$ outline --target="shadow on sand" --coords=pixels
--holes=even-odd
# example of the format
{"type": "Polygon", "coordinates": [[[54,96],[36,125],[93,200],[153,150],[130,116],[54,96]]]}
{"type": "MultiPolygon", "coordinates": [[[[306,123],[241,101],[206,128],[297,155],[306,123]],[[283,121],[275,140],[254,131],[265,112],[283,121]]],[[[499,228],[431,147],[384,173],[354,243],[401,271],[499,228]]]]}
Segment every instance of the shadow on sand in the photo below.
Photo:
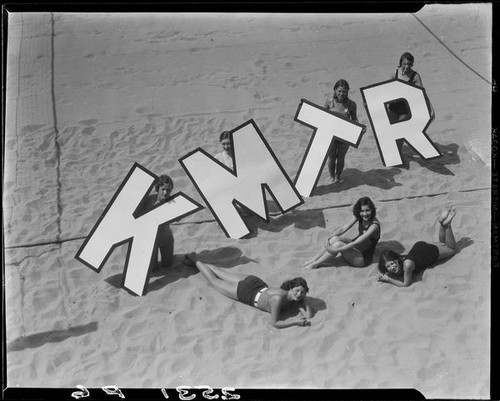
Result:
{"type": "Polygon", "coordinates": [[[92,322],[88,324],[73,327],[63,330],[53,330],[21,337],[14,340],[7,344],[7,351],[11,352],[40,347],[48,343],[61,342],[72,337],[76,337],[93,332],[97,331],[97,322],[92,322]]]}
{"type": "MultiPolygon", "coordinates": [[[[184,264],[184,255],[175,255],[174,260],[172,265],[168,267],[163,267],[159,265],[154,266],[150,275],[150,281],[146,293],[159,290],[163,288],[167,285],[180,279],[185,278],[198,273],[198,269],[184,264]]],[[[224,247],[211,250],[207,250],[197,253],[200,259],[208,263],[212,263],[221,267],[232,267],[256,261],[243,256],[240,249],[233,247],[224,247]]],[[[122,288],[123,274],[121,273],[109,277],[104,280],[115,288],[122,288]]]]}
{"type": "Polygon", "coordinates": [[[259,229],[271,232],[279,232],[289,226],[294,226],[295,228],[305,230],[317,227],[325,228],[326,226],[323,211],[319,210],[293,210],[276,217],[271,216],[268,223],[257,217],[247,217],[247,223],[251,233],[244,237],[247,238],[256,237],[259,229]]]}
{"type": "MultiPolygon", "coordinates": [[[[327,309],[326,302],[318,298],[312,297],[307,296],[307,301],[311,306],[313,310],[313,315],[311,318],[315,316],[318,311],[327,309]]],[[[280,316],[280,320],[285,320],[294,317],[298,315],[300,310],[298,305],[292,304],[287,308],[282,310],[280,316]]]]}
{"type": "Polygon", "coordinates": [[[358,187],[362,185],[366,185],[386,190],[402,185],[395,180],[395,176],[401,173],[401,168],[375,169],[364,172],[355,168],[353,169],[345,169],[343,175],[343,181],[339,183],[317,186],[314,190],[312,196],[319,196],[331,193],[335,193],[358,187]]]}
{"type": "Polygon", "coordinates": [[[458,145],[454,143],[444,145],[437,143],[433,143],[442,155],[437,158],[426,160],[419,155],[409,146],[402,146],[402,151],[403,165],[395,167],[376,169],[363,172],[355,168],[348,168],[344,170],[343,177],[343,181],[339,183],[317,186],[314,190],[312,196],[319,196],[331,193],[336,193],[357,187],[362,185],[366,185],[379,188],[384,190],[388,190],[394,187],[403,185],[395,180],[396,175],[401,174],[403,169],[408,170],[410,167],[410,162],[414,162],[427,169],[433,172],[444,175],[455,175],[447,166],[460,163],[460,159],[458,155],[458,145]]]}
{"type": "Polygon", "coordinates": [[[418,164],[422,167],[439,174],[454,176],[454,173],[446,166],[460,163],[460,159],[458,155],[458,150],[459,146],[457,144],[453,143],[446,145],[442,145],[438,143],[434,143],[434,144],[441,154],[441,157],[435,158],[430,160],[426,160],[419,155],[412,149],[408,146],[404,146],[402,151],[404,163],[402,168],[409,169],[410,160],[418,164]]]}

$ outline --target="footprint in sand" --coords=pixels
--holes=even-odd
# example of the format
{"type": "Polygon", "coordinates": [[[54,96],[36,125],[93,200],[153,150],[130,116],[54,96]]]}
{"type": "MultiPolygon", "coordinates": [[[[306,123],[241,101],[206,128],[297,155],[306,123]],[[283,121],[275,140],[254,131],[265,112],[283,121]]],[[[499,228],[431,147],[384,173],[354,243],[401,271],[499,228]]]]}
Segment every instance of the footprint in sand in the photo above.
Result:
{"type": "Polygon", "coordinates": [[[28,125],[24,127],[23,127],[21,132],[24,134],[29,134],[34,133],[44,127],[46,126],[44,125],[28,125]]]}
{"type": "Polygon", "coordinates": [[[354,352],[356,350],[357,346],[356,342],[359,340],[355,339],[352,339],[350,340],[349,340],[343,353],[341,357],[342,361],[343,360],[349,359],[354,352]]]}
{"type": "Polygon", "coordinates": [[[414,215],[414,220],[418,222],[424,221],[423,220],[423,218],[428,214],[424,212],[423,210],[418,212],[414,215]]]}
{"type": "Polygon", "coordinates": [[[442,317],[443,311],[435,308],[424,308],[419,310],[417,314],[420,318],[427,319],[439,319],[442,317]]]}
{"type": "Polygon", "coordinates": [[[328,352],[336,342],[339,338],[339,334],[337,333],[332,333],[323,338],[321,342],[320,346],[317,353],[318,357],[320,357],[327,354],[328,352]]]}
{"type": "Polygon", "coordinates": [[[80,124],[86,126],[93,126],[97,124],[99,120],[97,119],[89,119],[87,120],[82,120],[78,122],[80,124]]]}
{"type": "Polygon", "coordinates": [[[429,382],[429,381],[437,384],[447,372],[447,362],[437,362],[430,367],[420,368],[417,373],[417,378],[421,381],[429,382]]]}
{"type": "Polygon", "coordinates": [[[97,128],[91,127],[87,127],[82,130],[82,134],[87,135],[89,135],[93,133],[96,129],[97,128]]]}

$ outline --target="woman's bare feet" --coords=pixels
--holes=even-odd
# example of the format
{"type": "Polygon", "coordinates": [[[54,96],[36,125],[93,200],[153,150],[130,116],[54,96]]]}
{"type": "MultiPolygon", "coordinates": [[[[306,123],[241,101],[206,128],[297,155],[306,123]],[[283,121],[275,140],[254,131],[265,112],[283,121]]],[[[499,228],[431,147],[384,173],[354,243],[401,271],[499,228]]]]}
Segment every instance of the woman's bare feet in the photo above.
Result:
{"type": "Polygon", "coordinates": [[[452,221],[456,214],[456,210],[452,207],[451,206],[441,212],[438,218],[439,223],[444,227],[446,227],[450,225],[452,221]]]}
{"type": "Polygon", "coordinates": [[[457,212],[456,211],[456,210],[452,207],[449,211],[448,215],[445,220],[440,223],[444,226],[442,227],[447,227],[451,225],[451,223],[457,212]]]}
{"type": "Polygon", "coordinates": [[[302,264],[300,267],[303,268],[307,266],[308,265],[312,264],[315,260],[316,259],[311,259],[307,261],[306,261],[303,263],[302,264]]]}
{"type": "Polygon", "coordinates": [[[308,270],[311,270],[316,268],[318,266],[315,266],[314,262],[309,262],[311,263],[307,263],[301,266],[301,268],[308,270]]]}

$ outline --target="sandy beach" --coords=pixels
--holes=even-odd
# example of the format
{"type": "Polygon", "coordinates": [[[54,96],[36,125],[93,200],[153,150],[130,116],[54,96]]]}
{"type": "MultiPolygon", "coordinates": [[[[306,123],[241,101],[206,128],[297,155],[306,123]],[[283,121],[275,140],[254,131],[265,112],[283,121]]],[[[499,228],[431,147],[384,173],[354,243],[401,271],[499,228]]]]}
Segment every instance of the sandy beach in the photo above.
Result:
{"type": "Polygon", "coordinates": [[[491,4],[430,5],[415,14],[156,14],[14,13],[8,16],[7,93],[3,188],[7,373],[7,387],[95,387],[146,388],[206,385],[213,387],[343,389],[415,388],[427,398],[490,398],[491,160],[491,4]],[[178,160],[199,146],[211,154],[220,152],[219,134],[253,119],[292,181],[295,177],[313,130],[293,120],[302,98],[322,106],[340,77],[350,82],[349,97],[357,103],[359,122],[368,127],[359,146],[348,151],[343,183],[332,184],[326,166],[312,195],[291,212],[271,216],[269,223],[247,216],[253,234],[243,239],[227,238],[208,207],[171,225],[175,238],[174,266],[153,272],[146,296],[134,296],[120,287],[127,250],[126,245],[116,249],[98,274],[74,257],[135,162],[157,175],[171,175],[175,192],[182,192],[203,205],[203,200],[178,160]],[[388,79],[404,51],[411,52],[437,116],[426,132],[443,156],[427,161],[405,146],[403,154],[408,166],[384,167],[359,89],[388,79]],[[287,278],[302,276],[307,280],[316,310],[311,326],[278,330],[269,325],[270,315],[227,298],[212,289],[197,270],[182,263],[184,253],[196,251],[203,260],[233,271],[257,275],[276,287],[287,278]],[[383,232],[372,263],[363,269],[342,264],[310,271],[299,266],[316,253],[328,234],[352,215],[352,204],[363,195],[374,200],[383,232]],[[437,240],[437,212],[451,205],[458,211],[452,225],[460,252],[426,271],[408,289],[376,281],[378,254],[389,247],[405,254],[417,240],[437,240]]]}

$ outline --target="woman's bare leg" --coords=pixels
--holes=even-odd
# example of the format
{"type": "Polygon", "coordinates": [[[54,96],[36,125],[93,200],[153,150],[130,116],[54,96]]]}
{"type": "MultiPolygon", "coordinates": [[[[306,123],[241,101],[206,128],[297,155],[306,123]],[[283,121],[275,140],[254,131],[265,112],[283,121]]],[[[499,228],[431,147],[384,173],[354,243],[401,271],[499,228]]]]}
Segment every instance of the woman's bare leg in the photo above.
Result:
{"type": "MultiPolygon", "coordinates": [[[[186,255],[186,259],[188,259],[190,263],[194,265],[213,287],[219,292],[228,297],[232,299],[237,300],[237,286],[238,281],[232,281],[234,277],[230,281],[218,276],[216,273],[217,270],[221,270],[213,266],[208,265],[196,259],[195,254],[186,255]]],[[[243,278],[245,277],[243,274],[243,278]]]]}
{"type": "Polygon", "coordinates": [[[443,224],[443,223],[447,218],[450,213],[452,207],[448,207],[448,208],[441,211],[438,217],[438,221],[440,225],[439,228],[439,242],[444,243],[445,243],[445,230],[443,224]]]}
{"type": "Polygon", "coordinates": [[[214,273],[216,276],[223,280],[231,282],[237,283],[247,277],[248,275],[246,274],[235,272],[228,271],[225,269],[209,264],[205,263],[205,265],[209,267],[214,273]]]}
{"type": "Polygon", "coordinates": [[[336,177],[336,173],[337,155],[337,145],[335,139],[334,142],[331,146],[329,153],[328,165],[329,171],[331,178],[335,181],[336,177]]]}
{"type": "Polygon", "coordinates": [[[452,208],[445,221],[443,221],[442,225],[444,226],[445,232],[445,244],[452,249],[456,250],[456,242],[453,231],[451,225],[451,223],[456,214],[456,210],[452,208]]]}
{"type": "Polygon", "coordinates": [[[303,263],[301,267],[304,267],[313,263],[321,258],[324,254],[327,248],[323,247],[322,248],[314,257],[303,263]]]}
{"type": "Polygon", "coordinates": [[[452,228],[451,223],[456,214],[455,208],[451,208],[448,210],[442,212],[439,220],[440,224],[439,238],[440,242],[439,251],[439,259],[447,258],[453,255],[457,252],[456,247],[456,242],[452,228]]]}
{"type": "Polygon", "coordinates": [[[343,144],[339,146],[338,145],[337,156],[336,176],[335,180],[339,182],[342,173],[344,169],[345,161],[345,157],[349,147],[347,144],[343,144]]]}
{"type": "Polygon", "coordinates": [[[314,261],[303,266],[302,267],[302,268],[307,269],[314,269],[326,264],[326,262],[336,257],[333,255],[329,252],[330,251],[324,250],[322,254],[319,258],[314,261]]]}
{"type": "MultiPolygon", "coordinates": [[[[319,264],[314,267],[308,267],[306,266],[311,265],[317,262],[321,259],[324,259],[325,253],[326,252],[328,252],[327,248],[325,245],[313,258],[305,262],[301,267],[310,269],[311,268],[319,267],[319,264]]],[[[345,237],[333,236],[334,237],[330,238],[328,244],[330,245],[340,241],[341,242],[345,244],[346,244],[352,241],[351,239],[345,237]]]]}

